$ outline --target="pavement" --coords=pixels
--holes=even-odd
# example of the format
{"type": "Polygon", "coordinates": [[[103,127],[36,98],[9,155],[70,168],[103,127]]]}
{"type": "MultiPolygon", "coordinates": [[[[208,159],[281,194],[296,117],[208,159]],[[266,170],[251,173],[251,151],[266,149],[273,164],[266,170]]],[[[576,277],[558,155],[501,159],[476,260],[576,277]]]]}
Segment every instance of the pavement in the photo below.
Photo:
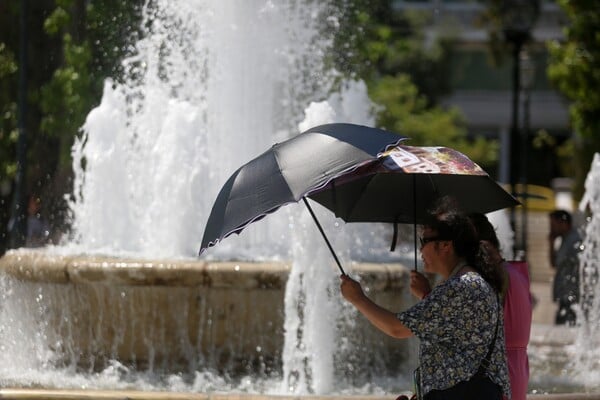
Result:
{"type": "Polygon", "coordinates": [[[532,322],[535,324],[545,324],[554,325],[554,319],[557,308],[556,303],[553,302],[551,296],[551,281],[533,281],[531,284],[531,292],[534,299],[534,306],[532,318],[532,322]]]}
{"type": "MultiPolygon", "coordinates": [[[[174,392],[117,391],[81,390],[57,390],[35,389],[0,389],[0,399],[25,400],[73,400],[77,399],[88,400],[94,399],[111,400],[227,400],[331,400],[339,399],[360,400],[394,400],[395,396],[300,396],[233,394],[180,393],[174,392]]],[[[574,394],[534,395],[528,395],[527,400],[600,400],[600,394],[572,393],[574,394]]]]}

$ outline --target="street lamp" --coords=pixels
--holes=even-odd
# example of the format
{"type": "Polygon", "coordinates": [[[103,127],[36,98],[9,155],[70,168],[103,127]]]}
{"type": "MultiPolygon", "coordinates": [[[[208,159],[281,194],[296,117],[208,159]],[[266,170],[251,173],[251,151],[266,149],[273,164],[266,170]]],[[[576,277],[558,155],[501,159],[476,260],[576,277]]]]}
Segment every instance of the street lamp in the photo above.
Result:
{"type": "Polygon", "coordinates": [[[522,248],[525,256],[527,255],[528,247],[527,234],[528,236],[527,217],[528,206],[527,203],[529,197],[527,192],[528,176],[528,170],[527,159],[530,131],[530,107],[531,91],[533,87],[535,78],[535,66],[529,54],[528,50],[524,48],[519,55],[520,59],[521,89],[523,93],[523,127],[521,135],[521,173],[520,178],[521,190],[523,194],[523,199],[521,219],[521,238],[522,248]]]}
{"type": "MultiPolygon", "coordinates": [[[[516,189],[517,179],[520,170],[519,153],[519,93],[521,85],[520,80],[520,53],[525,43],[530,39],[533,26],[539,14],[540,5],[538,0],[503,0],[500,10],[500,14],[505,40],[512,45],[512,58],[513,62],[512,77],[512,120],[509,139],[510,157],[509,180],[511,188],[512,194],[516,196],[516,189]]],[[[510,213],[510,219],[511,227],[515,233],[516,229],[515,219],[515,211],[513,207],[510,213]]],[[[513,255],[517,256],[516,240],[513,249],[513,255]]]]}

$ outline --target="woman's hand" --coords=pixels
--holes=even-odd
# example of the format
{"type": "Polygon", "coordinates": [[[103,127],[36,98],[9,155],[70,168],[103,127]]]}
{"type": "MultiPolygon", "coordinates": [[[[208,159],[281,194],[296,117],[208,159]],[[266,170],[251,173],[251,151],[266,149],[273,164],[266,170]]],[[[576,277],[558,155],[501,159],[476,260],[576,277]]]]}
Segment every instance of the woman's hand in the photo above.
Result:
{"type": "Polygon", "coordinates": [[[417,298],[422,299],[431,292],[431,286],[427,278],[422,274],[418,272],[413,270],[411,271],[410,282],[410,289],[412,294],[417,298]]]}
{"type": "Polygon", "coordinates": [[[344,298],[353,304],[357,301],[365,297],[364,293],[360,284],[356,281],[351,278],[347,275],[341,275],[341,284],[340,286],[341,292],[344,298]]]}
{"type": "Polygon", "coordinates": [[[344,298],[354,305],[358,311],[362,314],[375,326],[383,332],[393,337],[399,338],[403,338],[412,336],[412,332],[408,328],[404,326],[396,316],[396,314],[379,306],[369,299],[364,293],[360,284],[345,274],[340,276],[341,282],[340,289],[344,298]]]}

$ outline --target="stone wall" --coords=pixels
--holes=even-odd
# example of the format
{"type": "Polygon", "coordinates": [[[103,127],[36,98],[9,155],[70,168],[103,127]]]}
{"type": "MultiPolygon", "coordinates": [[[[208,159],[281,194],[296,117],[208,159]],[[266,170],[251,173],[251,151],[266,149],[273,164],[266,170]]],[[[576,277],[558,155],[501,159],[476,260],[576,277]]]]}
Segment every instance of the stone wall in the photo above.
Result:
{"type": "MultiPolygon", "coordinates": [[[[150,370],[195,371],[201,366],[233,374],[259,371],[268,374],[280,368],[284,335],[284,295],[290,267],[287,263],[216,262],[196,261],[147,261],[102,257],[50,255],[42,251],[9,251],[0,261],[0,272],[3,276],[4,315],[14,313],[0,322],[14,321],[22,325],[16,331],[31,335],[26,344],[41,336],[55,356],[52,363],[90,370],[102,370],[111,359],[138,369],[150,370]]],[[[409,300],[407,268],[398,264],[358,264],[352,266],[353,275],[360,276],[375,302],[394,310],[405,309],[409,300]]],[[[383,360],[389,364],[400,365],[399,359],[407,357],[407,345],[384,335],[372,327],[364,319],[354,316],[349,327],[341,327],[357,347],[356,353],[364,352],[367,360],[383,360]]]]}

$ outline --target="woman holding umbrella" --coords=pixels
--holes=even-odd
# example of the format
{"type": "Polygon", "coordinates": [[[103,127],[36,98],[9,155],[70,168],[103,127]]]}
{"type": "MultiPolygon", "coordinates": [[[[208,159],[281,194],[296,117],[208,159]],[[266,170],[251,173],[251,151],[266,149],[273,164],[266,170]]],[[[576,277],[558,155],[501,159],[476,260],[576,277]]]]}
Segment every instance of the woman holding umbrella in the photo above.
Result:
{"type": "Polygon", "coordinates": [[[341,291],[343,296],[376,327],[388,335],[398,338],[418,337],[421,342],[419,355],[420,367],[414,372],[418,398],[427,400],[446,399],[477,399],[500,400],[503,393],[510,398],[510,391],[506,361],[502,312],[499,297],[503,278],[497,273],[498,269],[488,264],[479,255],[479,241],[473,225],[466,216],[454,211],[447,211],[432,215],[424,225],[421,240],[421,251],[425,271],[438,274],[444,280],[427,294],[420,283],[420,275],[413,273],[411,277],[411,292],[422,300],[407,310],[396,314],[377,305],[365,295],[359,283],[342,274],[341,291]]]}

